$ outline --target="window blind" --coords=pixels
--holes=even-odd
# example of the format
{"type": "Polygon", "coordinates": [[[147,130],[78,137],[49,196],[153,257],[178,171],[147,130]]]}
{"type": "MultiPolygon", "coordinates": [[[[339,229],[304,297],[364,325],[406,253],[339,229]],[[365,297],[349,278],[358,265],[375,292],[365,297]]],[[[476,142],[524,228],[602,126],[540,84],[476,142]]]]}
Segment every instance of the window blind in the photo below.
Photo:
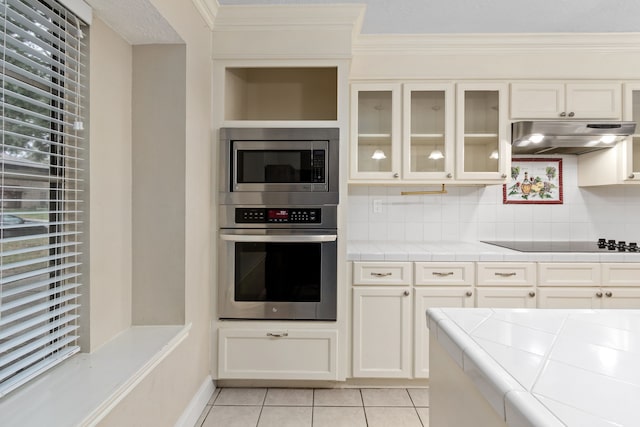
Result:
{"type": "Polygon", "coordinates": [[[86,47],[83,42],[83,22],[55,1],[15,0],[0,0],[0,118],[1,124],[0,187],[0,397],[79,351],[78,343],[82,250],[84,146],[83,129],[83,102],[86,47]]]}

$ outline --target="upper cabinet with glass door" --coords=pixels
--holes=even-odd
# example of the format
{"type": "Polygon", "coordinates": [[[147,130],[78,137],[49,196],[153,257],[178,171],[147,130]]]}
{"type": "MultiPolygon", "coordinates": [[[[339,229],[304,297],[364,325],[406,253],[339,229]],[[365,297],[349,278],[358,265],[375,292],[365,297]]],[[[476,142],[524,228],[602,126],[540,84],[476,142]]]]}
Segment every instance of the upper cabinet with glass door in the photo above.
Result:
{"type": "Polygon", "coordinates": [[[351,146],[351,177],[355,179],[376,180],[399,180],[401,171],[400,106],[400,84],[354,84],[351,91],[352,113],[351,127],[352,131],[351,146]]]}
{"type": "Polygon", "coordinates": [[[457,109],[456,146],[456,179],[482,182],[503,181],[507,176],[507,170],[510,164],[510,143],[508,139],[507,100],[507,85],[499,83],[462,83],[457,85],[457,96],[456,105],[457,109]]]}
{"type": "Polygon", "coordinates": [[[403,90],[403,160],[402,175],[403,179],[427,181],[434,180],[443,183],[453,178],[454,160],[454,133],[453,84],[405,84],[403,90]]]}

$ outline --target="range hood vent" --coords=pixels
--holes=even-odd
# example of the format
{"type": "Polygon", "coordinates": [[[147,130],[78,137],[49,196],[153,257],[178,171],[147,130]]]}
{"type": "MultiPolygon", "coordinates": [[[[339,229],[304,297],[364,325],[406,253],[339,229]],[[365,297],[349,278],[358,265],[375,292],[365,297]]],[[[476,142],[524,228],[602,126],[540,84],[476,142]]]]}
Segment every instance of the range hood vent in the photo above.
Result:
{"type": "Polygon", "coordinates": [[[512,123],[512,153],[516,155],[523,154],[531,155],[538,154],[582,154],[598,150],[612,148],[618,142],[635,133],[636,122],[563,120],[561,121],[521,121],[512,123]]]}

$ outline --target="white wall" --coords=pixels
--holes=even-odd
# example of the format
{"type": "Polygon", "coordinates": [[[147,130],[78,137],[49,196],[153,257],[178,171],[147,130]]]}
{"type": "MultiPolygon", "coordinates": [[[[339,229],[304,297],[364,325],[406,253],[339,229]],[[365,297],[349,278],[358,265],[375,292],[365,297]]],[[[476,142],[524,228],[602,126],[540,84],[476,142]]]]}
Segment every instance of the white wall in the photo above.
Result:
{"type": "Polygon", "coordinates": [[[525,205],[503,204],[502,186],[470,187],[447,186],[448,195],[401,196],[399,191],[423,189],[438,190],[439,186],[425,187],[373,186],[350,186],[347,235],[349,240],[475,241],[480,240],[567,240],[576,241],[603,238],[640,242],[640,186],[577,188],[577,156],[561,156],[563,160],[564,203],[560,205],[525,205]],[[382,200],[383,213],[373,213],[373,200],[382,200]]]}

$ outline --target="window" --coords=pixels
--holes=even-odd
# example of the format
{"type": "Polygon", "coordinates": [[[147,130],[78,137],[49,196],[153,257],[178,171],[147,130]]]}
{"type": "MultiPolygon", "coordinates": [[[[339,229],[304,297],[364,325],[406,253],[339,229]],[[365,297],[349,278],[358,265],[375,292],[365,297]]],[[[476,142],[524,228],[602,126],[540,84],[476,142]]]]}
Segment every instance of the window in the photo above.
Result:
{"type": "Polygon", "coordinates": [[[2,149],[0,159],[0,397],[79,351],[78,337],[79,323],[79,295],[81,283],[81,256],[84,155],[86,151],[82,117],[85,50],[81,21],[55,1],[20,0],[0,0],[0,120],[2,149]]]}

